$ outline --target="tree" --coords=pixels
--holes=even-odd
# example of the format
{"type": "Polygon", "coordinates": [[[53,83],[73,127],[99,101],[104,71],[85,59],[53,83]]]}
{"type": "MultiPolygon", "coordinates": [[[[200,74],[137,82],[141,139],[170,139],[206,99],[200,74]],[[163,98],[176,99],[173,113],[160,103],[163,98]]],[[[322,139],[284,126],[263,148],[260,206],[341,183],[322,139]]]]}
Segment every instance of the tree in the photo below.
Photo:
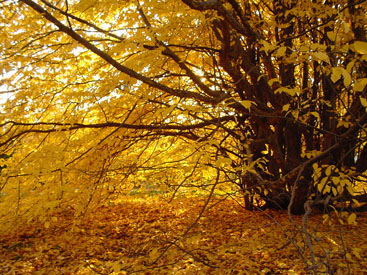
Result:
{"type": "Polygon", "coordinates": [[[317,205],[324,205],[352,199],[364,185],[366,165],[366,72],[367,51],[365,1],[308,1],[271,0],[251,1],[220,0],[200,1],[189,0],[175,1],[74,1],[1,1],[1,60],[3,93],[8,94],[1,118],[1,142],[2,154],[12,155],[2,173],[1,189],[9,196],[9,205],[17,204],[13,211],[19,213],[28,198],[50,201],[44,207],[50,209],[70,198],[85,202],[84,206],[122,188],[124,180],[157,181],[175,188],[200,184],[219,188],[223,186],[238,186],[242,191],[248,209],[263,207],[286,209],[293,213],[302,213],[317,205]]]}

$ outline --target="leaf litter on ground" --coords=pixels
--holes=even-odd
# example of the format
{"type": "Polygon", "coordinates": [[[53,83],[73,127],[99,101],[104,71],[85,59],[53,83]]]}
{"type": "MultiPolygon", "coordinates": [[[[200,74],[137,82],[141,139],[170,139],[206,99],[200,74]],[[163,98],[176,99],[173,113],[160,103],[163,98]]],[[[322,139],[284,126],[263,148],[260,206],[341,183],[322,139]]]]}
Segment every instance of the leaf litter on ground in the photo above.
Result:
{"type": "MultiPolygon", "coordinates": [[[[135,199],[128,198],[114,205],[103,206],[76,221],[72,211],[62,212],[52,218],[48,224],[35,223],[25,226],[10,234],[0,236],[0,274],[173,274],[308,274],[307,269],[294,243],[304,250],[305,244],[301,234],[294,235],[295,227],[284,211],[247,211],[233,200],[226,200],[209,205],[197,224],[187,233],[187,230],[197,218],[204,204],[204,198],[179,198],[170,203],[162,199],[135,199]]],[[[354,274],[367,274],[367,241],[365,237],[367,230],[367,215],[362,213],[357,216],[357,225],[340,225],[322,223],[322,214],[316,214],[310,218],[309,227],[314,233],[315,239],[313,248],[316,257],[327,257],[336,274],[347,274],[348,269],[354,274]]],[[[302,216],[293,218],[297,225],[301,226],[302,216]]],[[[309,257],[305,248],[304,257],[309,257]]]]}

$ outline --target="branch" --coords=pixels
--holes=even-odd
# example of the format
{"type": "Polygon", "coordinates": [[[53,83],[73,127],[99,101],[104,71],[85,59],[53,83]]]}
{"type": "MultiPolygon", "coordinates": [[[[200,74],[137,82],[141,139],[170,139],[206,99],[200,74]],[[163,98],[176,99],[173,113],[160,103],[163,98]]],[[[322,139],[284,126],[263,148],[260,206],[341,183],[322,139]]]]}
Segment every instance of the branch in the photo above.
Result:
{"type": "MultiPolygon", "coordinates": [[[[224,92],[219,91],[215,91],[211,89],[201,81],[199,77],[187,66],[183,60],[164,43],[158,39],[156,35],[154,35],[154,38],[156,42],[159,46],[163,47],[165,49],[161,53],[169,57],[183,70],[184,70],[191,80],[203,91],[209,96],[216,98],[218,98],[218,102],[221,102],[224,98],[228,98],[230,96],[224,92]]],[[[137,6],[138,11],[144,22],[147,27],[150,28],[152,27],[139,2],[138,3],[138,8],[137,6]]],[[[209,1],[205,2],[206,3],[209,1]]]]}
{"type": "MultiPolygon", "coordinates": [[[[31,127],[40,126],[53,127],[46,129],[28,129],[14,135],[10,137],[5,141],[0,143],[0,146],[2,146],[10,142],[10,141],[20,137],[28,133],[40,133],[63,132],[70,131],[80,129],[91,129],[114,128],[120,128],[140,130],[157,131],[162,133],[163,136],[166,133],[161,130],[169,130],[186,131],[203,128],[203,127],[233,120],[233,116],[227,116],[221,118],[209,120],[195,124],[189,125],[138,125],[123,123],[110,122],[93,124],[73,123],[41,122],[29,123],[25,123],[13,121],[8,121],[4,123],[0,124],[0,128],[11,124],[11,127],[16,126],[20,126],[31,127]]],[[[182,133],[188,137],[189,137],[191,133],[182,133]]],[[[173,135],[173,132],[167,132],[167,135],[173,135]]]]}
{"type": "Polygon", "coordinates": [[[221,6],[221,2],[218,0],[197,1],[189,0],[182,0],[185,4],[189,6],[190,8],[202,11],[211,9],[215,9],[221,6]]]}
{"type": "Polygon", "coordinates": [[[208,10],[216,10],[220,15],[224,16],[228,23],[237,31],[247,37],[251,38],[251,40],[261,39],[264,37],[259,33],[246,21],[242,21],[242,24],[239,23],[233,15],[227,10],[222,5],[221,1],[217,0],[198,1],[190,0],[181,0],[188,6],[193,9],[201,11],[208,10]]]}
{"type": "Polygon", "coordinates": [[[206,96],[204,96],[198,93],[175,89],[171,88],[167,86],[157,82],[121,64],[114,59],[109,55],[92,44],[73,30],[62,23],[41,6],[31,0],[20,0],[41,15],[50,22],[59,28],[59,30],[63,32],[97,55],[121,72],[150,86],[158,89],[171,95],[181,98],[192,98],[204,102],[211,104],[215,104],[219,103],[218,98],[213,98],[206,96]]]}
{"type": "Polygon", "coordinates": [[[47,1],[45,0],[41,0],[45,5],[55,10],[56,10],[67,17],[75,20],[92,28],[96,30],[97,31],[101,32],[118,40],[118,43],[126,39],[122,37],[105,30],[100,28],[94,24],[71,14],[58,8],[47,1]]]}
{"type": "Polygon", "coordinates": [[[281,45],[285,42],[289,40],[292,40],[303,36],[308,33],[312,31],[328,24],[332,21],[336,19],[345,9],[361,4],[367,1],[367,0],[362,0],[355,3],[351,3],[343,7],[343,8],[337,11],[339,12],[335,14],[329,18],[324,22],[314,26],[307,30],[306,30],[299,34],[295,36],[291,36],[284,39],[278,42],[277,45],[281,45]]]}

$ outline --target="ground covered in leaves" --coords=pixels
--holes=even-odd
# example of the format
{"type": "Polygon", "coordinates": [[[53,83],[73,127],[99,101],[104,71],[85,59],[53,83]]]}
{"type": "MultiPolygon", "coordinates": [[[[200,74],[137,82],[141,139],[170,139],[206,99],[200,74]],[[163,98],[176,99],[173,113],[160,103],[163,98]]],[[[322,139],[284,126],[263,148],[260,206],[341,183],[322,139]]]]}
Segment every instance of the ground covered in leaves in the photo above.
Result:
{"type": "MultiPolygon", "coordinates": [[[[73,211],[65,211],[53,216],[48,224],[31,224],[12,234],[0,236],[0,274],[307,274],[304,261],[296,247],[287,237],[296,242],[302,251],[305,247],[301,234],[293,235],[295,228],[285,212],[268,211],[248,212],[235,202],[230,200],[212,202],[203,213],[202,218],[193,226],[205,202],[205,198],[181,198],[169,203],[161,199],[129,199],[117,204],[101,207],[84,218],[80,217],[75,225],[73,211]]],[[[367,274],[367,241],[365,237],[367,230],[367,214],[358,214],[357,225],[338,226],[334,224],[322,223],[323,217],[320,213],[311,218],[310,224],[319,231],[313,247],[318,262],[321,258],[330,263],[336,274],[362,274],[367,274]]],[[[296,224],[301,224],[301,217],[295,217],[296,224]]],[[[306,251],[302,257],[309,257],[306,251]]]]}

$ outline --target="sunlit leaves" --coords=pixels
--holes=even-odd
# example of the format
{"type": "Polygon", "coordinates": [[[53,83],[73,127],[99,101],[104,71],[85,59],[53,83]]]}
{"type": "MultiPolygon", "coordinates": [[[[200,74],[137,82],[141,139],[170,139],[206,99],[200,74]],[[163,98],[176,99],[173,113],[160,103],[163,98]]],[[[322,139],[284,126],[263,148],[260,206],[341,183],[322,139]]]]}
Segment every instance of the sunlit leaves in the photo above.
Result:
{"type": "MultiPolygon", "coordinates": [[[[365,65],[367,50],[363,32],[365,20],[359,13],[365,9],[365,2],[355,6],[349,1],[168,1],[57,1],[1,1],[0,18],[2,87],[13,95],[2,108],[1,149],[13,156],[2,163],[1,179],[4,183],[1,199],[3,211],[10,210],[13,217],[39,221],[50,230],[57,221],[43,217],[62,207],[73,207],[78,215],[138,186],[147,193],[153,187],[167,196],[196,186],[205,193],[212,185],[220,195],[233,196],[241,191],[241,201],[245,195],[246,208],[250,205],[287,209],[291,200],[298,204],[296,214],[305,210],[305,203],[335,207],[353,202],[348,198],[354,195],[364,186],[365,178],[362,162],[365,148],[364,118],[366,79],[365,65]],[[32,3],[42,7],[48,12],[39,12],[32,3]],[[291,187],[298,186],[302,192],[291,187]]],[[[143,221],[134,230],[140,233],[155,229],[160,223],[143,221]]],[[[203,247],[211,241],[200,236],[187,238],[187,244],[203,247]]],[[[150,258],[158,258],[162,249],[147,245],[142,251],[150,258]]],[[[274,253],[273,249],[265,252],[259,251],[250,256],[257,261],[274,253]]],[[[118,271],[122,266],[114,259],[110,259],[108,267],[118,271]]],[[[233,246],[218,249],[224,258],[231,254],[233,246]]],[[[354,216],[339,216],[344,223],[355,224],[354,216]]],[[[215,261],[215,255],[207,252],[206,258],[215,261]]],[[[261,269],[265,273],[274,271],[267,266],[261,269]]],[[[93,268],[97,267],[97,261],[87,263],[93,268]]],[[[5,211],[0,219],[8,222],[5,211]]],[[[182,249],[182,242],[177,242],[177,249],[182,249]]],[[[141,260],[136,266],[144,269],[141,260]]],[[[310,232],[301,232],[305,238],[310,232]]],[[[196,258],[201,252],[193,251],[196,258]]],[[[355,254],[350,253],[351,262],[355,254]]]]}
{"type": "Polygon", "coordinates": [[[355,92],[359,92],[363,91],[367,84],[367,78],[363,78],[356,80],[356,82],[354,84],[353,88],[355,92]]]}
{"type": "Polygon", "coordinates": [[[352,45],[351,44],[353,50],[360,54],[367,54],[367,42],[359,41],[354,42],[352,45]]]}
{"type": "Polygon", "coordinates": [[[331,31],[329,31],[328,33],[327,31],[327,36],[331,41],[335,41],[337,38],[337,34],[331,31]]]}
{"type": "Polygon", "coordinates": [[[265,40],[261,40],[261,44],[263,45],[263,49],[264,49],[266,53],[271,52],[277,48],[276,45],[273,45],[265,40]]]}
{"type": "Polygon", "coordinates": [[[219,157],[216,161],[216,166],[217,164],[219,168],[220,167],[230,165],[232,164],[232,160],[229,158],[219,157]]]}
{"type": "Polygon", "coordinates": [[[330,60],[328,55],[324,52],[315,52],[311,54],[318,60],[323,61],[329,64],[330,64],[330,60]]]}
{"type": "Polygon", "coordinates": [[[281,46],[283,47],[278,48],[276,52],[276,56],[281,57],[285,56],[287,48],[285,46],[281,46]]]}
{"type": "Polygon", "coordinates": [[[332,69],[331,80],[334,82],[338,81],[342,76],[343,78],[343,82],[346,87],[350,85],[352,81],[352,79],[350,73],[345,69],[341,67],[333,67],[332,69]]]}
{"type": "Polygon", "coordinates": [[[360,96],[360,100],[362,105],[363,106],[367,108],[367,100],[365,98],[361,97],[360,96]]]}
{"type": "Polygon", "coordinates": [[[322,194],[331,194],[335,197],[342,194],[346,191],[352,196],[354,195],[355,191],[353,182],[350,176],[343,171],[341,171],[333,165],[324,166],[324,167],[314,164],[313,167],[314,172],[313,175],[318,192],[322,194]]]}

